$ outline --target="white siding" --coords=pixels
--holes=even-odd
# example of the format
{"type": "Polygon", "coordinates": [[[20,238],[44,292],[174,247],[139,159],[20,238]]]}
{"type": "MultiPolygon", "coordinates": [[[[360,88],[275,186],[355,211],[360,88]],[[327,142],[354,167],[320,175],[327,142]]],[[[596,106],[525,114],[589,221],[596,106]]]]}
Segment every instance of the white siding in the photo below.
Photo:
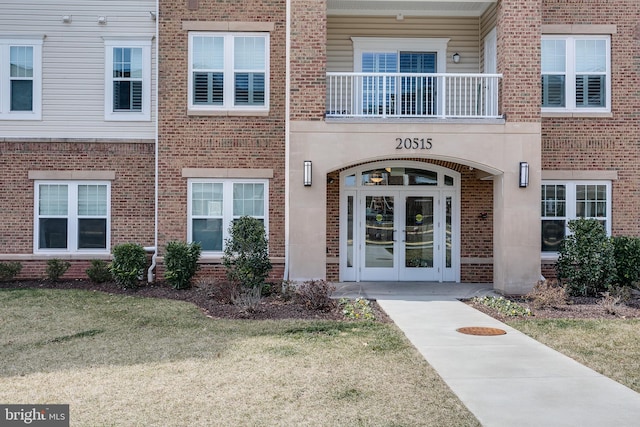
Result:
{"type": "Polygon", "coordinates": [[[405,16],[403,21],[397,21],[395,17],[357,16],[329,16],[327,24],[327,70],[338,72],[353,72],[353,51],[351,37],[384,37],[415,38],[450,38],[447,54],[447,67],[446,72],[475,73],[480,72],[480,25],[479,18],[439,17],[417,17],[405,16]],[[461,55],[461,61],[457,64],[452,63],[452,55],[457,52],[461,55]]]}
{"type": "MultiPolygon", "coordinates": [[[[155,80],[152,80],[151,121],[133,122],[104,121],[104,86],[105,49],[103,37],[107,36],[148,37],[150,41],[155,34],[155,22],[151,17],[150,11],[155,11],[155,0],[74,0],[3,0],[0,4],[0,36],[36,34],[45,36],[43,46],[42,121],[0,121],[0,138],[48,138],[149,139],[155,137],[155,80]],[[72,15],[71,23],[63,23],[62,15],[72,15]],[[105,25],[98,24],[98,16],[104,16],[108,19],[105,25]]],[[[156,56],[154,39],[152,45],[152,79],[155,79],[156,56]]]]}

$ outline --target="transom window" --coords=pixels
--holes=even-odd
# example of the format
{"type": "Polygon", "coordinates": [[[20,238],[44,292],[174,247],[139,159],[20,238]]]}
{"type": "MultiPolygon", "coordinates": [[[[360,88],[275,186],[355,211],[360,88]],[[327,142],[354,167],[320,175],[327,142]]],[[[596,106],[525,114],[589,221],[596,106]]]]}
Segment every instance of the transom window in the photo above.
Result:
{"type": "Polygon", "coordinates": [[[110,183],[81,181],[76,182],[54,181],[41,181],[35,183],[35,231],[34,242],[35,252],[108,252],[109,248],[110,190],[110,183]]]}
{"type": "Polygon", "coordinates": [[[543,36],[541,49],[542,53],[542,106],[544,111],[610,111],[611,76],[610,65],[610,36],[543,36]]]}
{"type": "Polygon", "coordinates": [[[268,110],[269,76],[269,33],[224,33],[190,32],[189,37],[189,110],[268,110]]]}
{"type": "Polygon", "coordinates": [[[268,182],[264,180],[237,180],[233,181],[225,180],[194,179],[189,181],[188,204],[189,208],[188,237],[189,242],[200,242],[203,252],[222,252],[224,248],[224,242],[228,237],[228,230],[233,220],[245,216],[249,216],[259,219],[264,225],[268,236],[268,182]]]}
{"type": "Polygon", "coordinates": [[[146,121],[150,120],[151,100],[151,40],[136,41],[106,40],[105,45],[106,59],[105,82],[105,120],[119,120],[146,121]]]}
{"type": "Polygon", "coordinates": [[[568,232],[568,221],[577,218],[593,218],[599,220],[609,235],[611,231],[611,185],[609,181],[571,182],[549,181],[542,184],[541,193],[541,206],[542,228],[541,248],[542,252],[558,252],[561,244],[568,232]]]}
{"type": "Polygon", "coordinates": [[[42,39],[33,40],[21,39],[0,39],[0,119],[15,120],[41,120],[41,101],[42,67],[41,61],[42,51],[42,39]]]}

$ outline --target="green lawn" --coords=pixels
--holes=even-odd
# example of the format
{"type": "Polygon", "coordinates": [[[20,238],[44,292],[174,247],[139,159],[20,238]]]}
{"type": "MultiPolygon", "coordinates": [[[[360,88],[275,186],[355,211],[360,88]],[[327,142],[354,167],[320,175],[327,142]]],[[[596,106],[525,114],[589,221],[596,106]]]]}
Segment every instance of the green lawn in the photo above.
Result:
{"type": "Polygon", "coordinates": [[[314,321],[233,321],[208,319],[197,307],[181,302],[104,294],[99,292],[44,290],[0,290],[0,403],[70,403],[71,424],[85,426],[185,426],[189,425],[252,426],[338,426],[463,426],[479,424],[393,324],[314,321]]]}
{"type": "Polygon", "coordinates": [[[591,319],[585,320],[567,319],[534,320],[528,319],[508,322],[510,326],[516,328],[537,340],[606,376],[615,380],[640,393],[640,319],[591,319]]]}

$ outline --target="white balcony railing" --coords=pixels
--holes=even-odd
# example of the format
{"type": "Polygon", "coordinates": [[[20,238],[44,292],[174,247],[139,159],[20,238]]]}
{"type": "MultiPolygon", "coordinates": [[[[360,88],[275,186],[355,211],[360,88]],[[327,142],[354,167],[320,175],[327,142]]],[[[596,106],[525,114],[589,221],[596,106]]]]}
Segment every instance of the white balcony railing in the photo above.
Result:
{"type": "Polygon", "coordinates": [[[402,117],[427,118],[499,118],[498,101],[500,74],[472,74],[434,73],[428,74],[406,73],[345,73],[329,72],[327,76],[327,117],[375,117],[379,118],[402,117]]]}

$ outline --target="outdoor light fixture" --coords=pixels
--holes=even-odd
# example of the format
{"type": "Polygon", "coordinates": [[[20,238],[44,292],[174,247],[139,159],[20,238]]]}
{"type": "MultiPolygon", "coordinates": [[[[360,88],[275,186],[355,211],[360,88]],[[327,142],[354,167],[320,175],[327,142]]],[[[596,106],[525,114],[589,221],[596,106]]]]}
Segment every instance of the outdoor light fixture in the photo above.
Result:
{"type": "Polygon", "coordinates": [[[524,188],[528,187],[529,181],[529,166],[527,162],[520,162],[519,165],[519,187],[524,188]]]}
{"type": "Polygon", "coordinates": [[[452,59],[454,63],[459,63],[460,59],[460,54],[456,52],[456,53],[453,54],[452,59]]]}
{"type": "Polygon", "coordinates": [[[399,21],[403,21],[404,19],[404,17],[402,13],[398,13],[396,16],[396,20],[399,21]]]}
{"type": "Polygon", "coordinates": [[[305,160],[303,164],[303,183],[305,187],[311,186],[312,184],[312,161],[308,160],[305,160]]]}
{"type": "Polygon", "coordinates": [[[157,20],[156,19],[156,12],[154,11],[150,11],[149,14],[150,12],[150,16],[153,21],[157,20]]]}
{"type": "Polygon", "coordinates": [[[105,23],[106,25],[107,20],[106,16],[99,16],[97,20],[98,24],[104,25],[105,23]]]}
{"type": "Polygon", "coordinates": [[[62,16],[62,22],[65,23],[71,23],[72,19],[72,16],[70,15],[66,15],[62,16]]]}

